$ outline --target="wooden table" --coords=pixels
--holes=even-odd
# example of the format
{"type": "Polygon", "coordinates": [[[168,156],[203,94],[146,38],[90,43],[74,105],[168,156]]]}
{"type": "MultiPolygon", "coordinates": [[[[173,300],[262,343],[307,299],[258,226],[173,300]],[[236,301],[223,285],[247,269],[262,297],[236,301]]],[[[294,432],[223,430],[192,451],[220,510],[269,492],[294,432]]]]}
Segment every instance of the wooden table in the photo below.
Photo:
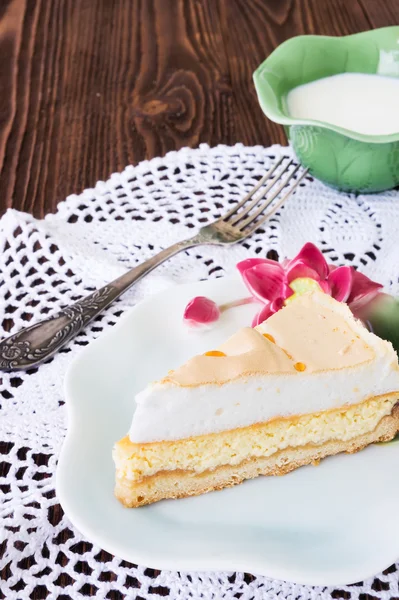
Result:
{"type": "Polygon", "coordinates": [[[266,119],[259,108],[251,78],[253,70],[278,45],[289,37],[301,34],[343,35],[399,23],[399,2],[395,0],[0,0],[0,211],[13,207],[40,217],[50,211],[70,193],[77,193],[131,164],[186,146],[194,147],[203,142],[213,145],[241,142],[247,145],[286,143],[282,128],[266,119]]]}

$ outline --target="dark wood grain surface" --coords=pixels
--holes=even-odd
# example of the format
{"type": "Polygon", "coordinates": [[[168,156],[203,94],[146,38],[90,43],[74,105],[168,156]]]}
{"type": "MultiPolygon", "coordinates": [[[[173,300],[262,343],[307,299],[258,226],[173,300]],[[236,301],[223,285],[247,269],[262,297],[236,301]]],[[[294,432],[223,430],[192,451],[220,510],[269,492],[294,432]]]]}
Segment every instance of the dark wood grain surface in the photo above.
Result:
{"type": "Polygon", "coordinates": [[[41,216],[55,209],[57,203],[71,193],[77,193],[127,166],[184,146],[196,147],[200,142],[232,144],[239,141],[247,145],[285,143],[283,128],[266,120],[258,106],[251,78],[253,70],[275,47],[289,37],[300,34],[342,35],[399,23],[399,1],[392,0],[0,0],[0,211],[12,207],[41,216]]]}

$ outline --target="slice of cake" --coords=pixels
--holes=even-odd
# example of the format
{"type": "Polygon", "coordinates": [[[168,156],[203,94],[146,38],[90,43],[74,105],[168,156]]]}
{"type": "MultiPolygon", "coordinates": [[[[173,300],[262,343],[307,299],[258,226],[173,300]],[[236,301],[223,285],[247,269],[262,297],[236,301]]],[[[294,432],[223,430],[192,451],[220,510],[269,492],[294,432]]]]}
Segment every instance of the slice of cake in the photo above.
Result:
{"type": "Polygon", "coordinates": [[[199,494],[231,486],[259,475],[279,475],[340,452],[355,452],[374,442],[391,440],[399,429],[399,369],[397,356],[390,343],[379,338],[354,319],[348,307],[319,292],[297,298],[255,329],[244,328],[217,349],[195,357],[160,381],[150,385],[136,397],[137,406],[129,434],[115,445],[114,456],[116,467],[116,496],[126,507],[136,507],[166,498],[175,498],[199,494]]]}

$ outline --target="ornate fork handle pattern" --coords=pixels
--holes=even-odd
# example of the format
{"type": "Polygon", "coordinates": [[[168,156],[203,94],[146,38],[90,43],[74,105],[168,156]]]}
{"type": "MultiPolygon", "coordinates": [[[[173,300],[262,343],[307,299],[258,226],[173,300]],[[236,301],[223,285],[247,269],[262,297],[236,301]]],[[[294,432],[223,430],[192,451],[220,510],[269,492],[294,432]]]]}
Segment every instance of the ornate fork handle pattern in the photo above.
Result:
{"type": "Polygon", "coordinates": [[[18,332],[0,342],[0,369],[5,370],[24,369],[35,366],[52,355],[74,336],[98,314],[106,308],[138,280],[173,255],[187,248],[204,244],[226,245],[233,244],[248,237],[288,199],[307,174],[307,169],[296,177],[292,185],[288,186],[300,168],[299,163],[295,166],[292,159],[284,164],[277,175],[277,169],[284,163],[283,155],[244,197],[240,202],[234,204],[233,208],[213,222],[202,227],[194,237],[175,244],[131,270],[114,281],[48,319],[18,332]],[[265,214],[266,209],[272,205],[271,209],[265,214]]]}
{"type": "Polygon", "coordinates": [[[94,318],[118,298],[137,281],[167,259],[182,250],[203,243],[196,237],[175,244],[159,253],[107,285],[78,301],[74,304],[63,309],[56,314],[45,320],[23,329],[0,342],[0,369],[6,371],[31,368],[50,357],[74,337],[94,318]]]}

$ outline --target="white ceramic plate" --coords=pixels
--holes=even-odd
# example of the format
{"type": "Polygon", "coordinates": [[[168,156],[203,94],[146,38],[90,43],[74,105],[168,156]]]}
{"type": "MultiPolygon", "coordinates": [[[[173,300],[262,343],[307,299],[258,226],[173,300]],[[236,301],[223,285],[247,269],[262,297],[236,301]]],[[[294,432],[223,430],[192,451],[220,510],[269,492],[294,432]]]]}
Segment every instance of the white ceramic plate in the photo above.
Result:
{"type": "Polygon", "coordinates": [[[182,322],[183,310],[187,302],[196,295],[205,295],[220,303],[247,296],[242,283],[236,277],[175,287],[137,306],[122,318],[116,326],[82,351],[67,373],[65,386],[69,417],[69,428],[59,461],[57,475],[57,493],[64,510],[76,527],[88,538],[106,550],[129,561],[157,568],[180,570],[209,570],[244,571],[307,584],[334,585],[355,582],[376,574],[394,562],[399,557],[399,520],[396,515],[399,498],[399,444],[375,445],[355,455],[344,455],[326,459],[317,467],[305,467],[282,477],[262,477],[232,488],[189,499],[164,501],[137,509],[124,509],[113,496],[114,470],[111,454],[113,443],[128,432],[134,408],[134,395],[145,385],[195,354],[216,346],[239,327],[250,323],[255,307],[248,305],[227,311],[216,325],[208,331],[191,331],[182,322]]]}

